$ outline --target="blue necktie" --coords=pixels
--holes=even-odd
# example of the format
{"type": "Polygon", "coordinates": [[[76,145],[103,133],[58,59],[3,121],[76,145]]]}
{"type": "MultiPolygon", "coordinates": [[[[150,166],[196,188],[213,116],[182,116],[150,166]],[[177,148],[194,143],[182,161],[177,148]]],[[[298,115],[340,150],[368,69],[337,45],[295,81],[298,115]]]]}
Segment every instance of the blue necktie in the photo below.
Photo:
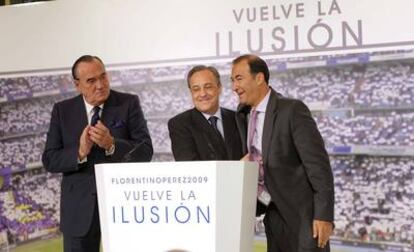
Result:
{"type": "MultiPolygon", "coordinates": [[[[105,153],[104,149],[100,148],[98,145],[94,144],[92,148],[91,152],[88,157],[88,161],[90,159],[94,164],[104,162],[105,158],[105,153]]],[[[99,106],[95,106],[93,109],[93,114],[91,118],[91,126],[95,126],[100,118],[99,113],[101,109],[99,106]]]]}
{"type": "Polygon", "coordinates": [[[95,106],[93,109],[93,114],[91,118],[91,125],[94,126],[95,126],[98,121],[100,118],[99,113],[101,108],[99,106],[95,106]]]}
{"type": "Polygon", "coordinates": [[[215,116],[210,116],[208,120],[212,126],[213,128],[217,135],[218,134],[222,139],[223,137],[218,129],[217,124],[217,120],[219,119],[215,116]]]}

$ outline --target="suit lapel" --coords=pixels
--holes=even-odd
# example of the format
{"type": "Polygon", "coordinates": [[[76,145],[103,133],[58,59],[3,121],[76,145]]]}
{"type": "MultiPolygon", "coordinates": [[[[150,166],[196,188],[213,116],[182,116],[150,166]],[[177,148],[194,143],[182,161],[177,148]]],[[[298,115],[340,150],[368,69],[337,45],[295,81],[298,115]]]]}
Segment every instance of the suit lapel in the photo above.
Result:
{"type": "Polygon", "coordinates": [[[271,140],[271,138],[274,128],[274,122],[277,116],[277,105],[278,101],[277,94],[272,88],[271,91],[268,103],[266,109],[262,138],[262,157],[264,162],[267,163],[268,155],[268,151],[271,140]]]}
{"type": "Polygon", "coordinates": [[[75,129],[76,134],[74,135],[79,136],[80,136],[87,125],[88,123],[88,112],[86,109],[85,103],[82,95],[79,95],[76,99],[73,107],[69,108],[73,117],[71,120],[74,123],[70,122],[71,125],[76,125],[76,131],[75,129]],[[79,117],[80,114],[80,119],[79,117]]]}
{"type": "Polygon", "coordinates": [[[192,117],[194,122],[196,126],[199,130],[200,134],[204,134],[205,138],[206,141],[211,143],[213,146],[216,152],[220,153],[220,157],[224,158],[227,154],[226,151],[225,144],[222,138],[219,136],[217,134],[209,123],[203,115],[203,114],[194,108],[192,111],[192,117]]]}
{"type": "Polygon", "coordinates": [[[233,126],[232,121],[231,114],[227,113],[227,112],[225,109],[221,108],[221,113],[223,121],[224,140],[227,153],[227,155],[230,159],[233,155],[233,141],[231,141],[235,138],[233,136],[236,130],[233,126]]]}
{"type": "Polygon", "coordinates": [[[248,152],[247,149],[247,121],[248,123],[247,116],[250,111],[250,107],[245,105],[239,105],[236,114],[236,124],[238,129],[242,144],[242,148],[243,154],[246,154],[248,152]]]}
{"type": "Polygon", "coordinates": [[[116,106],[117,102],[116,101],[116,97],[112,90],[111,90],[108,98],[104,105],[104,107],[102,113],[101,119],[105,126],[109,128],[111,126],[110,123],[113,122],[114,118],[116,118],[116,106]]]}

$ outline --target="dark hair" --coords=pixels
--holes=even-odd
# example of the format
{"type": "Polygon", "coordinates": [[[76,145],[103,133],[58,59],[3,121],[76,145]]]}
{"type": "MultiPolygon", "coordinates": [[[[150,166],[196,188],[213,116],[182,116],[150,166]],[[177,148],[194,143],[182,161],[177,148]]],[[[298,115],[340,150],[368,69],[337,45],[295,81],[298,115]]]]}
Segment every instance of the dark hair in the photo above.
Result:
{"type": "Polygon", "coordinates": [[[196,66],[195,66],[188,72],[187,77],[187,82],[189,89],[190,87],[190,80],[192,76],[196,73],[204,70],[208,70],[209,71],[213,74],[217,81],[218,86],[221,86],[220,76],[219,73],[215,67],[202,65],[198,65],[196,66]]]}
{"type": "Polygon", "coordinates": [[[74,62],[74,63],[71,70],[72,76],[74,80],[78,80],[77,73],[77,69],[78,65],[82,62],[91,62],[95,60],[99,61],[104,67],[104,64],[100,58],[96,56],[88,55],[84,55],[80,57],[74,62]]]}
{"type": "Polygon", "coordinates": [[[250,54],[247,54],[240,56],[233,60],[232,63],[234,65],[239,63],[244,60],[246,60],[249,66],[251,75],[252,74],[263,73],[265,80],[266,83],[269,83],[269,70],[267,65],[265,61],[259,57],[255,55],[250,54]]]}

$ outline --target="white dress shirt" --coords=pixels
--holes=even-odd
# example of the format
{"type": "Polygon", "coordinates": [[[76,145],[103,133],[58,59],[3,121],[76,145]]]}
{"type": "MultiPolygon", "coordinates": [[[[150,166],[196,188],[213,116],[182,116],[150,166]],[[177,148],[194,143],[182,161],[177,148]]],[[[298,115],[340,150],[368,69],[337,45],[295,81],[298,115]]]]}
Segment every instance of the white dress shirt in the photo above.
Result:
{"type": "MultiPolygon", "coordinates": [[[[92,105],[88,103],[87,103],[85,99],[84,100],[83,98],[86,109],[87,114],[88,124],[91,124],[91,120],[94,113],[94,107],[96,107],[92,105]]],[[[101,117],[102,113],[104,105],[105,104],[102,104],[98,107],[100,107],[99,116],[100,119],[101,117]]]]}
{"type": "Polygon", "coordinates": [[[222,117],[221,112],[220,106],[219,109],[212,115],[205,113],[202,112],[203,115],[206,119],[207,120],[212,116],[216,116],[218,118],[217,121],[217,127],[219,131],[223,138],[224,140],[224,130],[222,117]]]}
{"type": "MultiPolygon", "coordinates": [[[[255,109],[256,109],[257,113],[256,130],[253,140],[252,144],[261,154],[262,152],[262,139],[264,124],[266,110],[270,95],[270,90],[269,90],[265,97],[262,100],[255,109]]],[[[249,135],[247,139],[251,139],[249,135]]],[[[251,112],[250,112],[249,117],[250,119],[251,113],[251,112]]],[[[250,130],[247,131],[250,132],[250,130]]]]}
{"type": "MultiPolygon", "coordinates": [[[[91,123],[92,117],[94,113],[94,107],[96,107],[92,105],[87,102],[83,96],[83,98],[87,114],[88,125],[92,124],[91,123]]],[[[112,155],[115,151],[115,145],[108,150],[105,150],[105,155],[108,156],[112,155]]],[[[101,118],[104,105],[105,104],[102,104],[97,107],[100,107],[99,116],[99,118],[101,118]]],[[[87,158],[86,156],[81,160],[78,159],[78,163],[82,163],[87,162],[87,158]]]]}

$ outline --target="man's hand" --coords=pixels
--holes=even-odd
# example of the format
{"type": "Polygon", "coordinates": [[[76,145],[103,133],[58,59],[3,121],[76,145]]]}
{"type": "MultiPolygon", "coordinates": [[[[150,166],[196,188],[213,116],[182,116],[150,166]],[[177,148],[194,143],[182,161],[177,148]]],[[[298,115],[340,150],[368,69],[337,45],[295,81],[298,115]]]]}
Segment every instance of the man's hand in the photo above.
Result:
{"type": "Polygon", "coordinates": [[[318,247],[323,248],[324,248],[329,240],[329,238],[333,231],[333,224],[330,222],[318,220],[314,220],[313,223],[313,237],[314,239],[318,238],[318,247]]]}
{"type": "Polygon", "coordinates": [[[94,126],[90,126],[89,133],[90,138],[92,142],[96,144],[100,147],[106,150],[110,149],[112,145],[114,140],[108,128],[100,121],[98,121],[98,123],[94,126]]]}
{"type": "Polygon", "coordinates": [[[248,152],[245,156],[240,159],[240,161],[249,161],[249,154],[248,152]]]}
{"type": "Polygon", "coordinates": [[[80,143],[78,152],[78,156],[79,160],[81,160],[85,158],[90,152],[93,145],[93,143],[89,136],[88,131],[89,133],[90,127],[89,125],[85,127],[81,135],[80,139],[80,143]]]}

